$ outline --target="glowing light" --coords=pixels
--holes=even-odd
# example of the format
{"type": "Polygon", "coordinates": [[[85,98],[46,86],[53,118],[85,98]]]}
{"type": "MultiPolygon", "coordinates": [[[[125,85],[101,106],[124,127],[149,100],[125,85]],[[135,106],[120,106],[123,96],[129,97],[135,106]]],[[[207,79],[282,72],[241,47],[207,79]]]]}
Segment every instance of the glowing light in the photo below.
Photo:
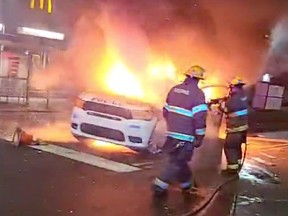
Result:
{"type": "Polygon", "coordinates": [[[226,96],[227,96],[227,90],[226,86],[218,85],[213,85],[209,86],[203,88],[202,86],[202,89],[205,95],[205,99],[207,103],[208,102],[212,99],[222,98],[226,96]]]}
{"type": "Polygon", "coordinates": [[[265,82],[269,83],[271,79],[271,78],[270,74],[264,74],[262,78],[262,81],[265,82]]]}
{"type": "Polygon", "coordinates": [[[105,153],[121,153],[136,154],[136,152],[124,146],[118,145],[111,143],[103,141],[97,140],[90,140],[85,142],[92,148],[98,151],[105,153]]]}
{"type": "Polygon", "coordinates": [[[205,93],[205,98],[206,102],[210,101],[213,97],[213,88],[205,88],[204,90],[203,88],[204,95],[205,93]]]}
{"type": "Polygon", "coordinates": [[[46,38],[51,39],[60,40],[64,40],[65,36],[63,33],[54,32],[40,29],[36,29],[27,27],[18,27],[17,29],[19,34],[29,35],[34,36],[46,38]]]}
{"type": "MultiPolygon", "coordinates": [[[[162,98],[165,98],[165,96],[160,94],[155,94],[155,90],[150,87],[157,85],[157,90],[166,94],[168,91],[171,84],[176,83],[176,68],[171,60],[167,58],[164,59],[150,58],[149,62],[137,71],[136,71],[131,67],[129,67],[131,63],[124,61],[125,58],[122,59],[120,54],[118,52],[117,46],[113,47],[111,45],[107,48],[107,52],[104,56],[103,62],[98,70],[100,71],[94,74],[94,80],[97,81],[101,80],[100,85],[102,85],[101,88],[104,92],[110,94],[123,96],[128,98],[137,99],[147,103],[152,103],[156,106],[161,104],[162,107],[163,103],[162,98]]],[[[99,88],[99,84],[97,87],[99,88]]]]}
{"type": "Polygon", "coordinates": [[[3,31],[5,27],[3,23],[0,23],[0,31],[3,31]]]}
{"type": "Polygon", "coordinates": [[[29,127],[25,128],[25,131],[30,134],[33,134],[34,137],[48,142],[57,142],[70,143],[75,141],[75,139],[67,128],[69,128],[69,122],[59,120],[57,123],[53,124],[46,124],[42,126],[29,127]]]}
{"type": "Polygon", "coordinates": [[[151,64],[148,68],[148,74],[155,78],[164,79],[175,80],[176,78],[176,68],[172,62],[168,60],[161,62],[157,62],[153,64],[151,64]]]}
{"type": "Polygon", "coordinates": [[[225,130],[221,129],[219,132],[218,138],[219,136],[219,138],[224,140],[226,138],[226,134],[225,130]]]}
{"type": "MultiPolygon", "coordinates": [[[[222,85],[218,77],[219,76],[213,75],[215,76],[211,75],[209,78],[203,81],[199,84],[199,86],[203,91],[205,95],[206,102],[210,101],[212,99],[221,98],[226,96],[228,92],[227,87],[226,85],[222,85]]],[[[216,73],[219,74],[220,74],[220,72],[216,73]]]]}
{"type": "Polygon", "coordinates": [[[131,97],[143,98],[144,94],[141,84],[135,75],[129,71],[129,70],[124,64],[119,61],[113,64],[107,75],[106,82],[108,89],[112,91],[113,93],[124,96],[131,97]]]}
{"type": "MultiPolygon", "coordinates": [[[[53,5],[52,0],[47,0],[47,11],[48,13],[52,13],[53,5]]],[[[46,0],[39,0],[39,7],[42,11],[43,9],[44,11],[45,5],[46,0]]],[[[36,0],[30,0],[30,7],[31,9],[35,9],[36,4],[36,0]]]]}

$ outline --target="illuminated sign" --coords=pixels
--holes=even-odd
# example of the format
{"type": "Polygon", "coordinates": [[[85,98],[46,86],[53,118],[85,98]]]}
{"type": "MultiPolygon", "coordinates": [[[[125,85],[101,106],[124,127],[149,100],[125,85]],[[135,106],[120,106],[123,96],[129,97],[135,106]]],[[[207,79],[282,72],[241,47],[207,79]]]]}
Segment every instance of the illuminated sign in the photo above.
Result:
{"type": "Polygon", "coordinates": [[[53,5],[52,0],[30,0],[30,8],[33,9],[39,5],[39,7],[42,11],[43,10],[46,8],[45,6],[47,6],[47,10],[48,13],[52,13],[53,7],[53,5]]]}
{"type": "Polygon", "coordinates": [[[4,30],[5,27],[3,23],[0,23],[0,32],[4,30]]]}
{"type": "Polygon", "coordinates": [[[18,33],[21,34],[34,36],[46,38],[51,39],[60,40],[64,40],[65,36],[63,33],[55,32],[50,31],[41,29],[37,29],[26,27],[18,27],[17,30],[18,33]]]}

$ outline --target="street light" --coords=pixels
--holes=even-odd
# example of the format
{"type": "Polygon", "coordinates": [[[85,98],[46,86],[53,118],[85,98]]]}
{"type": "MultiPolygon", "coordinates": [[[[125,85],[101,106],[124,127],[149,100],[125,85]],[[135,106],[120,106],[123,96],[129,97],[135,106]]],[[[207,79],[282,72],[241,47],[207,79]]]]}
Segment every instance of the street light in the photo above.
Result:
{"type": "Polygon", "coordinates": [[[34,36],[46,38],[51,39],[60,40],[64,40],[65,36],[63,33],[55,32],[46,30],[30,28],[28,27],[18,27],[17,30],[19,34],[29,35],[34,36]]]}
{"type": "Polygon", "coordinates": [[[269,83],[271,79],[271,78],[270,74],[264,74],[262,78],[262,82],[264,82],[269,83]]]}

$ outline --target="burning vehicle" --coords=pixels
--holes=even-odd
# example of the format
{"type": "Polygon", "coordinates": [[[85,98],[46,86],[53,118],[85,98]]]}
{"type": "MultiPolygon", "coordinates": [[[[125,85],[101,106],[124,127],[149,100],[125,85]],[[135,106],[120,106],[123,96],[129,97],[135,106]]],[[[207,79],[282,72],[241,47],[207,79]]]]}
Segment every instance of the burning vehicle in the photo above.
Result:
{"type": "Polygon", "coordinates": [[[157,124],[157,118],[154,114],[152,106],[138,101],[117,96],[117,98],[113,96],[101,95],[91,92],[86,92],[81,94],[80,94],[76,101],[72,114],[71,123],[71,133],[77,138],[84,138],[103,141],[128,147],[134,150],[143,150],[148,149],[151,145],[152,136],[157,124]]]}

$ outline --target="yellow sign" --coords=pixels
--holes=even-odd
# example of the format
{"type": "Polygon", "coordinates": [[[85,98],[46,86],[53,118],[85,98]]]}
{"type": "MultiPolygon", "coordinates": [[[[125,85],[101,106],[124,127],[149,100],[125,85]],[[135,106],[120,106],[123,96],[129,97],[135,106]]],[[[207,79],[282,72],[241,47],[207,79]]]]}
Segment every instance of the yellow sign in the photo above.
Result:
{"type": "Polygon", "coordinates": [[[52,13],[53,7],[53,5],[52,0],[30,0],[30,7],[31,9],[35,9],[36,5],[36,4],[40,6],[38,7],[42,10],[46,9],[45,8],[45,3],[47,6],[47,11],[48,13],[52,13]],[[36,3],[37,2],[39,3],[36,3]]]}

